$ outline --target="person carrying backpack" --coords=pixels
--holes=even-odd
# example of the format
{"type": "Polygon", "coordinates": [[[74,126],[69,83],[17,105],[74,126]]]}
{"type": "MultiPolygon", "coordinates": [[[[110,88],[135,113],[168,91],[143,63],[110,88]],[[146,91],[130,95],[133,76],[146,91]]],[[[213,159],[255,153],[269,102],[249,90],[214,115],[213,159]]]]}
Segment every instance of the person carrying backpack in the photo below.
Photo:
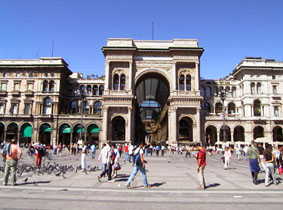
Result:
{"type": "Polygon", "coordinates": [[[142,142],[133,152],[133,169],[129,178],[127,182],[126,186],[128,189],[131,188],[131,184],[137,173],[140,171],[143,179],[143,183],[145,188],[149,188],[151,186],[148,184],[147,177],[145,168],[145,164],[148,162],[144,159],[144,145],[142,142]]]}

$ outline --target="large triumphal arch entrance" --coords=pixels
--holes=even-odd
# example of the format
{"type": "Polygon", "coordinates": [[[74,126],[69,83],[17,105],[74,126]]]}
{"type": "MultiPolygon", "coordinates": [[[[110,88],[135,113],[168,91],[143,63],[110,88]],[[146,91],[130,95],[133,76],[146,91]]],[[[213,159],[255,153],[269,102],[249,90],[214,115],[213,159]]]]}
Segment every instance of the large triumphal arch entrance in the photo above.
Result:
{"type": "Polygon", "coordinates": [[[171,144],[197,142],[202,141],[203,137],[201,136],[202,130],[200,113],[202,97],[200,96],[199,83],[199,62],[203,49],[198,47],[198,40],[186,39],[177,39],[166,41],[146,41],[127,39],[108,39],[107,44],[103,49],[105,57],[105,87],[103,99],[103,113],[102,142],[124,143],[129,142],[135,143],[144,142],[155,144],[164,143],[171,144]]]}

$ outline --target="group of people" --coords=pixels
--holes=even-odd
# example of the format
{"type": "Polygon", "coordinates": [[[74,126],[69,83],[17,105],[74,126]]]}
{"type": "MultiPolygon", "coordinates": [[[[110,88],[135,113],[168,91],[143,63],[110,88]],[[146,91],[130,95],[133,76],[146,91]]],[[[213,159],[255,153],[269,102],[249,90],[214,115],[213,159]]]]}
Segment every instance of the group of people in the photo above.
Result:
{"type": "Polygon", "coordinates": [[[281,174],[283,171],[283,147],[275,151],[271,144],[266,144],[264,149],[263,144],[259,144],[254,141],[252,141],[251,145],[248,150],[247,153],[253,183],[256,185],[259,184],[258,177],[258,175],[260,171],[264,171],[265,173],[265,185],[266,187],[273,183],[274,184],[279,184],[279,180],[277,178],[275,174],[281,174]]]}

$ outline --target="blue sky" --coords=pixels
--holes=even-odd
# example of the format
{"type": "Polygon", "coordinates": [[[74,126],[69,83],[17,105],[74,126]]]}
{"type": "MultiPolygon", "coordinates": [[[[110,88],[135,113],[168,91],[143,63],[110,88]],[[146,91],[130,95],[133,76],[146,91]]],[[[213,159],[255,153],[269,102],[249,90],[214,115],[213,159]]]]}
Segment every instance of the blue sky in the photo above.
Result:
{"type": "Polygon", "coordinates": [[[153,21],[155,28],[155,40],[165,40],[177,38],[195,38],[199,40],[199,45],[206,50],[201,59],[201,74],[203,78],[215,79],[223,77],[229,74],[240,60],[247,56],[258,56],[283,60],[283,1],[277,0],[205,0],[192,1],[188,0],[145,0],[141,1],[131,0],[47,0],[2,0],[0,7],[0,59],[13,58],[35,58],[47,56],[51,56],[52,42],[54,43],[53,55],[63,57],[70,65],[71,70],[75,72],[82,72],[86,74],[104,74],[104,59],[100,48],[105,45],[107,38],[120,37],[127,37],[142,40],[151,39],[151,26],[153,21]]]}

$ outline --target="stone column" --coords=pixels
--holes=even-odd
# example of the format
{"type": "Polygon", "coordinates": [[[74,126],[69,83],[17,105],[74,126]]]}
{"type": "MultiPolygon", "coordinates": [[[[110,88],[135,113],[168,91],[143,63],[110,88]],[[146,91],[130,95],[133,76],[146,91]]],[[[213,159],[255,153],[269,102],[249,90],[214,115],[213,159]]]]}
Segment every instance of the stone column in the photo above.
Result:
{"type": "Polygon", "coordinates": [[[107,143],[108,141],[108,133],[107,135],[108,129],[107,131],[108,123],[108,107],[103,107],[103,117],[102,132],[102,138],[100,144],[102,145],[103,143],[107,143]]]}
{"type": "Polygon", "coordinates": [[[168,111],[168,133],[169,135],[168,144],[173,144],[177,142],[177,112],[176,114],[177,109],[174,107],[170,107],[168,111]]]}
{"type": "Polygon", "coordinates": [[[193,142],[197,142],[202,143],[205,139],[203,135],[205,135],[201,133],[201,129],[199,121],[200,122],[201,122],[200,115],[200,108],[198,107],[197,109],[196,107],[195,123],[193,123],[193,142]]]}
{"type": "Polygon", "coordinates": [[[176,91],[177,87],[176,83],[177,83],[176,77],[177,77],[176,67],[176,63],[174,63],[172,67],[172,72],[173,70],[172,75],[172,79],[173,77],[172,83],[172,87],[171,85],[172,90],[170,91],[176,91]]]}
{"type": "Polygon", "coordinates": [[[200,75],[199,68],[199,62],[196,62],[195,65],[196,72],[194,77],[195,83],[194,91],[195,89],[195,91],[199,91],[199,73],[200,75]]]}
{"type": "Polygon", "coordinates": [[[107,61],[105,63],[105,86],[104,90],[109,90],[109,67],[110,63],[111,62],[107,61]]]}
{"type": "Polygon", "coordinates": [[[130,107],[128,107],[127,122],[126,127],[127,125],[126,130],[125,140],[128,144],[129,143],[132,141],[132,128],[131,130],[132,126],[132,108],[130,107]]]}
{"type": "Polygon", "coordinates": [[[128,80],[129,80],[128,83],[128,88],[126,88],[130,91],[132,91],[132,86],[133,74],[132,70],[133,72],[133,67],[132,69],[133,65],[132,62],[129,62],[129,67],[128,80]]]}

